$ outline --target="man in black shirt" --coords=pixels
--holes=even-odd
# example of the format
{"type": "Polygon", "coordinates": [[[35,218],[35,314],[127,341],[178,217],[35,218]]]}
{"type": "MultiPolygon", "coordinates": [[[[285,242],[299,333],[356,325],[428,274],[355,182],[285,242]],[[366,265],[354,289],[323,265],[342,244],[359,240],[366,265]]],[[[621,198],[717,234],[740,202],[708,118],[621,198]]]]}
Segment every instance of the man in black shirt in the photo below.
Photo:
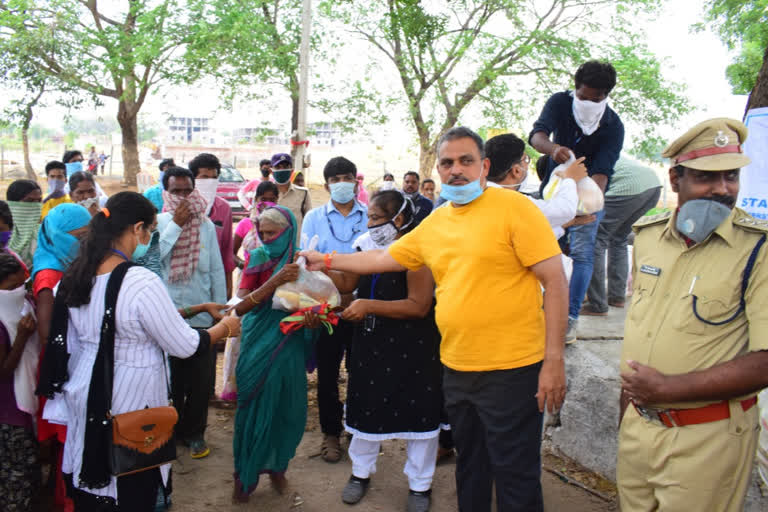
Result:
{"type": "MultiPolygon", "coordinates": [[[[584,157],[588,173],[605,194],[609,185],[614,166],[622,150],[624,138],[624,127],[619,117],[607,104],[608,95],[616,84],[616,72],[612,65],[606,62],[588,61],[580,66],[575,75],[575,90],[553,94],[547,101],[529,136],[529,143],[538,151],[548,156],[541,189],[547,184],[554,168],[569,159],[571,152],[576,158],[584,157]]],[[[570,228],[568,232],[570,255],[573,260],[573,271],[570,283],[569,318],[566,342],[575,341],[575,325],[592,275],[596,235],[599,223],[605,212],[597,212],[595,222],[570,228]]]]}

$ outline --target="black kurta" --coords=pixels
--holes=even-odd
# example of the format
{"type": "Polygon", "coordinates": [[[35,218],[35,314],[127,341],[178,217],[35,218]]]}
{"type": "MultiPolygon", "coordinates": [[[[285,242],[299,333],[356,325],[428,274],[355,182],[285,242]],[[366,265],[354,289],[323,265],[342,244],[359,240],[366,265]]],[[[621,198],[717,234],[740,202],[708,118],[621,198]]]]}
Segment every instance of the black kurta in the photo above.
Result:
{"type": "MultiPolygon", "coordinates": [[[[414,433],[410,438],[425,438],[424,434],[435,431],[439,428],[442,404],[441,367],[439,355],[440,335],[434,320],[434,304],[425,318],[402,320],[377,316],[371,333],[366,328],[367,322],[356,323],[350,357],[346,418],[347,426],[360,433],[372,434],[376,437],[387,434],[414,433]]],[[[405,299],[408,295],[406,271],[361,277],[358,286],[358,298],[390,301],[405,299]],[[370,289],[375,283],[373,295],[370,289]]]]}

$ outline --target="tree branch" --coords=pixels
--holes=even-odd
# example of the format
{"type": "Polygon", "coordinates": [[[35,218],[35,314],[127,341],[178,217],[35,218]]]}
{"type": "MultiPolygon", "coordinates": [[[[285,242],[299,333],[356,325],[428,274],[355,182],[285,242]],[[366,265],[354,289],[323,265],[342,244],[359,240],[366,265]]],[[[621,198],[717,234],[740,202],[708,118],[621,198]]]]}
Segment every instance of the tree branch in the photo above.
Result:
{"type": "Polygon", "coordinates": [[[118,27],[122,27],[122,24],[116,21],[109,18],[98,11],[97,3],[96,0],[78,0],[78,2],[90,10],[94,18],[97,22],[97,28],[101,31],[103,31],[103,28],[98,20],[103,21],[113,26],[118,27]]]}

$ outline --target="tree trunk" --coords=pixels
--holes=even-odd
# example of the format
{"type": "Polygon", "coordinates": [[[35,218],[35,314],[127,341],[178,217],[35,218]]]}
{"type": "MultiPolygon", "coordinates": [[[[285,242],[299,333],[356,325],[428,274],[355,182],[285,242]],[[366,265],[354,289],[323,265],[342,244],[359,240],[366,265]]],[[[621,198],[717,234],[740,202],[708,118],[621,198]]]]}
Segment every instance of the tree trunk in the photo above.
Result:
{"type": "Polygon", "coordinates": [[[29,122],[24,121],[21,132],[22,138],[23,151],[24,165],[25,171],[28,179],[35,181],[37,181],[37,176],[31,164],[30,157],[29,143],[28,136],[29,122]]]}
{"type": "Polygon", "coordinates": [[[759,72],[756,83],[750,94],[747,104],[746,111],[755,108],[764,107],[768,107],[768,48],[767,46],[764,56],[762,66],[759,72]]]}
{"type": "Polygon", "coordinates": [[[420,140],[419,171],[422,179],[430,178],[435,167],[436,155],[436,143],[432,143],[428,140],[420,140]]]}
{"type": "Polygon", "coordinates": [[[137,112],[126,104],[126,100],[120,100],[119,105],[117,120],[120,126],[122,135],[123,182],[128,185],[136,185],[136,176],[141,170],[138,148],[138,135],[137,112]]]}
{"type": "Polygon", "coordinates": [[[45,84],[43,83],[37,96],[30,101],[26,106],[24,112],[24,117],[22,123],[22,136],[23,154],[25,171],[28,178],[34,181],[37,181],[37,176],[31,164],[29,146],[28,133],[34,113],[33,109],[39,101],[45,90],[45,84]]]}

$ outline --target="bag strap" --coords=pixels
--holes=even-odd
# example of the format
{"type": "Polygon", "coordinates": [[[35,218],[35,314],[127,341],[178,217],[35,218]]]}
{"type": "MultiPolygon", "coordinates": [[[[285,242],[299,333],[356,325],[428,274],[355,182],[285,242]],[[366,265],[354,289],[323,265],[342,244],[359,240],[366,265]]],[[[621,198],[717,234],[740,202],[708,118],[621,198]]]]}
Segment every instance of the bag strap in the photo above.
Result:
{"type": "Polygon", "coordinates": [[[104,351],[104,379],[103,384],[106,391],[107,401],[109,414],[111,415],[111,408],[114,373],[114,352],[116,305],[120,289],[125,276],[129,268],[135,265],[131,262],[123,262],[116,267],[112,272],[108,281],[105,296],[105,305],[104,316],[102,322],[99,352],[104,351]]]}
{"type": "MultiPolygon", "coordinates": [[[[104,384],[108,399],[108,411],[111,416],[112,391],[114,376],[114,347],[116,308],[116,304],[121,286],[128,269],[136,264],[132,262],[123,262],[113,270],[108,282],[105,297],[105,311],[102,323],[99,352],[104,344],[104,384]]],[[[172,401],[171,389],[168,377],[167,363],[164,351],[161,350],[168,400],[172,401]]]]}
{"type": "Polygon", "coordinates": [[[108,281],[105,297],[105,309],[100,332],[100,341],[93,367],[87,399],[85,433],[81,468],[79,482],[81,487],[100,488],[106,487],[111,482],[111,474],[109,453],[112,441],[112,430],[111,413],[114,371],[114,348],[116,305],[120,287],[127,271],[134,264],[130,262],[123,262],[113,269],[108,281]]]}

